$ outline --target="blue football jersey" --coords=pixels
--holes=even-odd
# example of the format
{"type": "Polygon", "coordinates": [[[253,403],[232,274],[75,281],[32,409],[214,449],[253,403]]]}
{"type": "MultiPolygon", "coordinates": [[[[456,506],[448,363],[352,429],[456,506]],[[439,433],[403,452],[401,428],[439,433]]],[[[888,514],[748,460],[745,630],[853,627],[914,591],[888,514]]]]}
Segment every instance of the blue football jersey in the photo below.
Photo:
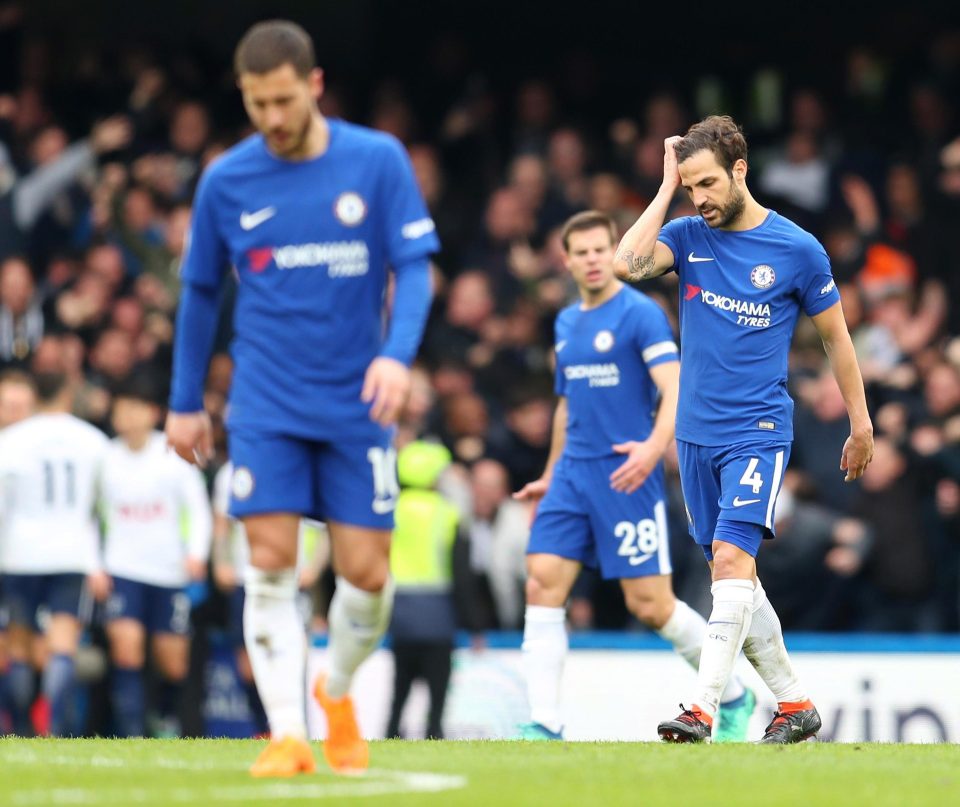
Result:
{"type": "Polygon", "coordinates": [[[287,161],[271,153],[259,133],[245,139],[212,164],[201,179],[195,199],[189,243],[182,267],[183,280],[195,285],[218,289],[227,266],[233,266],[238,282],[232,352],[235,364],[227,424],[322,440],[336,436],[364,438],[381,428],[368,418],[369,405],[359,401],[364,371],[382,347],[385,331],[383,310],[388,266],[398,267],[438,251],[439,243],[403,146],[391,136],[337,120],[329,120],[330,138],[326,152],[310,161],[287,161]]]}
{"type": "Polygon", "coordinates": [[[596,458],[614,455],[612,444],[647,439],[652,429],[658,391],[649,374],[649,368],[665,362],[678,360],[678,351],[667,317],[657,304],[640,292],[624,286],[613,298],[598,307],[584,310],[579,302],[562,309],[555,322],[556,394],[567,397],[568,417],[564,455],[573,458],[596,458]]]}
{"type": "Polygon", "coordinates": [[[664,225],[658,238],[672,250],[680,280],[681,374],[676,433],[677,439],[707,447],[746,442],[791,441],[793,436],[793,402],[787,391],[788,353],[800,310],[812,317],[837,303],[840,298],[833,279],[828,256],[818,240],[792,222],[771,210],[762,224],[748,231],[727,231],[710,228],[700,216],[679,218],[664,225]]]}

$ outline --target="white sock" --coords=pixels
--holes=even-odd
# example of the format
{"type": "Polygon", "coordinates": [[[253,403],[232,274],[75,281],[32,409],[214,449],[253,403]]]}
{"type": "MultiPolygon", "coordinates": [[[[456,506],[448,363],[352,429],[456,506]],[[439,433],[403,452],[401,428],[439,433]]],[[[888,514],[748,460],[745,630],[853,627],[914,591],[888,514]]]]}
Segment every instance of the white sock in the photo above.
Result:
{"type": "MultiPolygon", "coordinates": [[[[663,638],[671,643],[678,654],[697,672],[699,668],[701,653],[707,627],[706,620],[686,603],[678,598],[673,612],[668,620],[657,632],[663,638]]],[[[745,689],[736,674],[731,676],[720,698],[720,703],[728,703],[741,697],[745,689]]]]}
{"type": "Polygon", "coordinates": [[[348,694],[354,674],[359,667],[376,649],[388,626],[393,603],[394,587],[392,578],[388,578],[384,588],[377,592],[369,592],[356,587],[340,576],[336,578],[336,587],[329,611],[328,677],[326,683],[326,694],[335,699],[348,694]]]}
{"type": "Polygon", "coordinates": [[[295,569],[268,571],[248,566],[245,575],[245,601],[243,617],[244,638],[258,692],[268,719],[272,736],[277,739],[286,736],[306,738],[304,693],[305,687],[306,636],[296,604],[297,580],[295,569]]]}
{"type": "Polygon", "coordinates": [[[524,637],[522,646],[523,664],[530,707],[531,720],[544,726],[551,731],[558,732],[562,729],[563,723],[560,711],[560,691],[563,668],[568,648],[568,639],[565,624],[565,608],[527,605],[525,611],[524,637]]]}
{"type": "Polygon", "coordinates": [[[762,679],[768,686],[779,703],[786,702],[800,702],[808,699],[793,668],[784,644],[781,624],[758,579],[754,595],[752,621],[743,646],[744,653],[762,679]]]}
{"type": "Polygon", "coordinates": [[[753,581],[741,579],[725,579],[714,582],[711,588],[714,603],[712,612],[708,621],[698,671],[699,696],[694,702],[700,709],[712,717],[716,714],[722,693],[731,677],[735,661],[739,654],[751,622],[754,588],[753,581]]]}

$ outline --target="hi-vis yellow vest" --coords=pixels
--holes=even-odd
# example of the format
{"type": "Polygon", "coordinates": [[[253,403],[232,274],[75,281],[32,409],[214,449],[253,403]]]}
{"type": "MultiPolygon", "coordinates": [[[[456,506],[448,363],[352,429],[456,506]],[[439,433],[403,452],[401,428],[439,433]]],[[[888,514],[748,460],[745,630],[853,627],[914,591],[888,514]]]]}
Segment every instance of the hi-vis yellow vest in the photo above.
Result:
{"type": "Polygon", "coordinates": [[[459,517],[456,508],[435,491],[409,488],[401,491],[395,511],[395,525],[390,556],[391,573],[398,589],[414,589],[422,591],[444,591],[452,586],[452,554],[459,517]]]}

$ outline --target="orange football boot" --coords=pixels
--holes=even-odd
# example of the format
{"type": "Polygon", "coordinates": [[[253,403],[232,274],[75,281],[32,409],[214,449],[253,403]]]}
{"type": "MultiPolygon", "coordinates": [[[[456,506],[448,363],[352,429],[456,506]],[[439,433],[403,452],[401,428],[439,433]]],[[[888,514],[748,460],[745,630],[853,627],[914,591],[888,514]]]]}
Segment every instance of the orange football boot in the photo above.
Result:
{"type": "Polygon", "coordinates": [[[361,737],[352,701],[348,694],[338,699],[330,698],[325,692],[326,676],[321,674],[315,682],[313,694],[327,718],[327,737],[323,744],[324,757],[332,770],[337,773],[348,774],[355,774],[366,770],[369,764],[369,751],[367,742],[361,737]]]}
{"type": "Polygon", "coordinates": [[[260,778],[275,777],[291,777],[301,773],[314,773],[316,768],[314,757],[309,743],[305,740],[297,737],[288,736],[270,742],[250,768],[250,774],[254,777],[260,778]]]}

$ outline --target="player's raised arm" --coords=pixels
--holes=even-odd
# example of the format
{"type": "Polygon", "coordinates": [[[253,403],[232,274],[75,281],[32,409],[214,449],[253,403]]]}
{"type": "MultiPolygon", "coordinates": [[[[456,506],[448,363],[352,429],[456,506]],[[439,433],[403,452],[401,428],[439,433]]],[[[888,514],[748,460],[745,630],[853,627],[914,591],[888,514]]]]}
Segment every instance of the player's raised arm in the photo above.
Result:
{"type": "Polygon", "coordinates": [[[851,433],[843,447],[839,468],[846,472],[845,481],[849,482],[860,477],[872,458],[874,447],[872,422],[867,407],[863,382],[855,352],[843,314],[840,302],[813,316],[812,320],[819,333],[846,406],[851,426],[851,433]]]}
{"type": "Polygon", "coordinates": [[[664,140],[664,177],[659,191],[640,217],[621,239],[614,260],[614,271],[621,280],[634,282],[661,275],[675,265],[675,257],[669,247],[657,239],[676,189],[680,186],[677,157],[673,146],[682,138],[675,136],[664,140]]]}

